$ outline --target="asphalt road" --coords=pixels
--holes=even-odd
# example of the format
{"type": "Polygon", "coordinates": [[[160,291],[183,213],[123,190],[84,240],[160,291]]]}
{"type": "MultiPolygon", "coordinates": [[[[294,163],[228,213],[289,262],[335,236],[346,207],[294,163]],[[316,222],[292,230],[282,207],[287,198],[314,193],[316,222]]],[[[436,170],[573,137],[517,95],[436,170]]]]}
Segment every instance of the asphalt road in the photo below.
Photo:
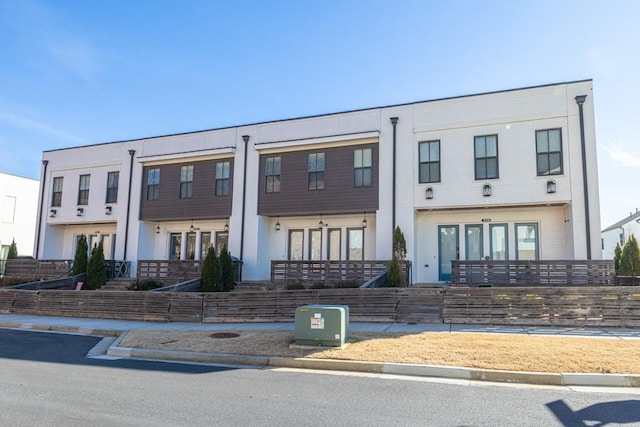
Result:
{"type": "Polygon", "coordinates": [[[331,426],[543,426],[640,425],[640,393],[636,390],[622,390],[614,393],[599,391],[584,392],[555,387],[510,386],[479,383],[473,385],[413,378],[395,378],[389,376],[307,372],[282,369],[240,369],[202,365],[83,357],[101,339],[94,337],[25,331],[0,330],[0,425],[18,426],[331,426]]]}

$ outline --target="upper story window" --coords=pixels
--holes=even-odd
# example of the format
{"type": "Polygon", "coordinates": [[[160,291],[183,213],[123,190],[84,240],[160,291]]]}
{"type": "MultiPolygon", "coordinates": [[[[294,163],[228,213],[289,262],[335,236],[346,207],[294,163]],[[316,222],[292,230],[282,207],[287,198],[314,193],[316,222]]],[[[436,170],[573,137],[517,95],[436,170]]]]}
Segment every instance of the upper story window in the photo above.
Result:
{"type": "Polygon", "coordinates": [[[109,172],[107,178],[106,202],[107,203],[117,203],[118,187],[119,176],[119,172],[109,172]]]}
{"type": "Polygon", "coordinates": [[[278,156],[266,158],[265,163],[265,192],[268,193],[280,192],[280,185],[281,163],[281,158],[282,157],[278,156]]]}
{"type": "Polygon", "coordinates": [[[474,139],[475,174],[475,180],[490,179],[495,179],[499,177],[498,164],[498,135],[487,135],[483,136],[476,136],[474,139]]]}
{"type": "Polygon", "coordinates": [[[53,177],[53,188],[51,206],[54,207],[61,207],[62,196],[63,182],[63,177],[53,177]]]}
{"type": "Polygon", "coordinates": [[[308,190],[317,190],[325,188],[325,180],[324,176],[325,164],[325,153],[313,153],[308,155],[308,190]]]}
{"type": "Polygon", "coordinates": [[[193,177],[194,167],[193,165],[188,165],[186,166],[182,166],[180,172],[180,198],[182,199],[187,198],[191,198],[192,196],[193,177]]]}
{"type": "Polygon", "coordinates": [[[78,205],[88,205],[89,194],[90,180],[90,174],[80,175],[79,182],[78,201],[78,205]]]}
{"type": "Polygon", "coordinates": [[[354,186],[357,187],[372,186],[372,148],[365,148],[363,149],[354,149],[354,186]]]}
{"type": "Polygon", "coordinates": [[[230,171],[230,161],[225,161],[216,163],[215,196],[225,196],[229,195],[230,171]]]}
{"type": "Polygon", "coordinates": [[[440,182],[440,141],[438,140],[422,142],[419,145],[419,183],[429,183],[440,182]]]}
{"type": "Polygon", "coordinates": [[[159,168],[158,168],[154,168],[147,171],[147,200],[157,200],[159,197],[160,170],[159,168]]]}
{"type": "Polygon", "coordinates": [[[563,173],[562,150],[562,146],[561,129],[550,129],[546,130],[540,130],[536,131],[536,146],[537,176],[554,175],[559,175],[563,173]]]}

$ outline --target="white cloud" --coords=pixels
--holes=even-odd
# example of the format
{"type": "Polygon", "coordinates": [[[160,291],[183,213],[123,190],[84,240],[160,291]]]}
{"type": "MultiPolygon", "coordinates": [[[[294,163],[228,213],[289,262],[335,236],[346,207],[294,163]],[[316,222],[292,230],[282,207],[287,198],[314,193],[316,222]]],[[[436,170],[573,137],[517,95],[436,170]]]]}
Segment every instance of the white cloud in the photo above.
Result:
{"type": "Polygon", "coordinates": [[[625,150],[623,147],[618,144],[605,144],[601,146],[607,153],[610,158],[621,166],[626,167],[640,167],[640,156],[638,156],[625,150]]]}
{"type": "Polygon", "coordinates": [[[51,136],[61,139],[78,143],[85,143],[84,139],[78,136],[36,121],[10,113],[2,112],[0,110],[0,122],[4,122],[9,125],[15,127],[51,136]]]}

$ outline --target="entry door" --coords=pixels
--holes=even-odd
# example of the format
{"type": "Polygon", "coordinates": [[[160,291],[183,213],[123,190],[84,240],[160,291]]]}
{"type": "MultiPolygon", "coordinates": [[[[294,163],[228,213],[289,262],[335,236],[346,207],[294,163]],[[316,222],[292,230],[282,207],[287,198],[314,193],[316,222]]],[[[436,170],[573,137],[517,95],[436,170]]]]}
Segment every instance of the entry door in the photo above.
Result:
{"type": "Polygon", "coordinates": [[[459,225],[442,225],[438,227],[438,232],[439,274],[439,281],[451,282],[451,261],[459,259],[459,225]]]}

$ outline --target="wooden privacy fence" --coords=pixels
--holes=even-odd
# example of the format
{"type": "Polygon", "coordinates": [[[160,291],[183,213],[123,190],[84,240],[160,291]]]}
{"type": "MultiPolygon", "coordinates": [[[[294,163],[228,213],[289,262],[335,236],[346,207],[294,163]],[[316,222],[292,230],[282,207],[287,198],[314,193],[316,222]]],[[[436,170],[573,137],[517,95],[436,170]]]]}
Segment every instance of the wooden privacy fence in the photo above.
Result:
{"type": "Polygon", "coordinates": [[[214,293],[127,292],[109,291],[41,291],[0,290],[0,313],[8,313],[155,321],[215,322],[252,321],[293,321],[296,307],[311,304],[340,304],[350,306],[350,319],[354,321],[413,322],[431,322],[442,323],[442,289],[387,288],[383,289],[347,289],[214,293]]]}
{"type": "Polygon", "coordinates": [[[200,269],[201,261],[169,260],[139,260],[137,266],[137,277],[140,279],[160,279],[182,280],[184,281],[200,277],[200,269]]]}
{"type": "MultiPolygon", "coordinates": [[[[387,271],[390,261],[271,261],[271,282],[278,283],[298,283],[307,282],[328,283],[351,282],[365,282],[387,271]]],[[[410,270],[411,261],[405,261],[402,267],[407,278],[410,270]]]]}
{"type": "Polygon", "coordinates": [[[5,275],[12,277],[28,277],[32,278],[36,277],[46,279],[50,279],[60,277],[69,273],[71,266],[71,260],[47,260],[25,259],[20,258],[7,260],[5,268],[5,275]]]}
{"type": "Polygon", "coordinates": [[[452,260],[452,283],[473,286],[581,286],[614,285],[615,279],[614,262],[609,260],[592,260],[512,261],[470,261],[452,260]]]}

